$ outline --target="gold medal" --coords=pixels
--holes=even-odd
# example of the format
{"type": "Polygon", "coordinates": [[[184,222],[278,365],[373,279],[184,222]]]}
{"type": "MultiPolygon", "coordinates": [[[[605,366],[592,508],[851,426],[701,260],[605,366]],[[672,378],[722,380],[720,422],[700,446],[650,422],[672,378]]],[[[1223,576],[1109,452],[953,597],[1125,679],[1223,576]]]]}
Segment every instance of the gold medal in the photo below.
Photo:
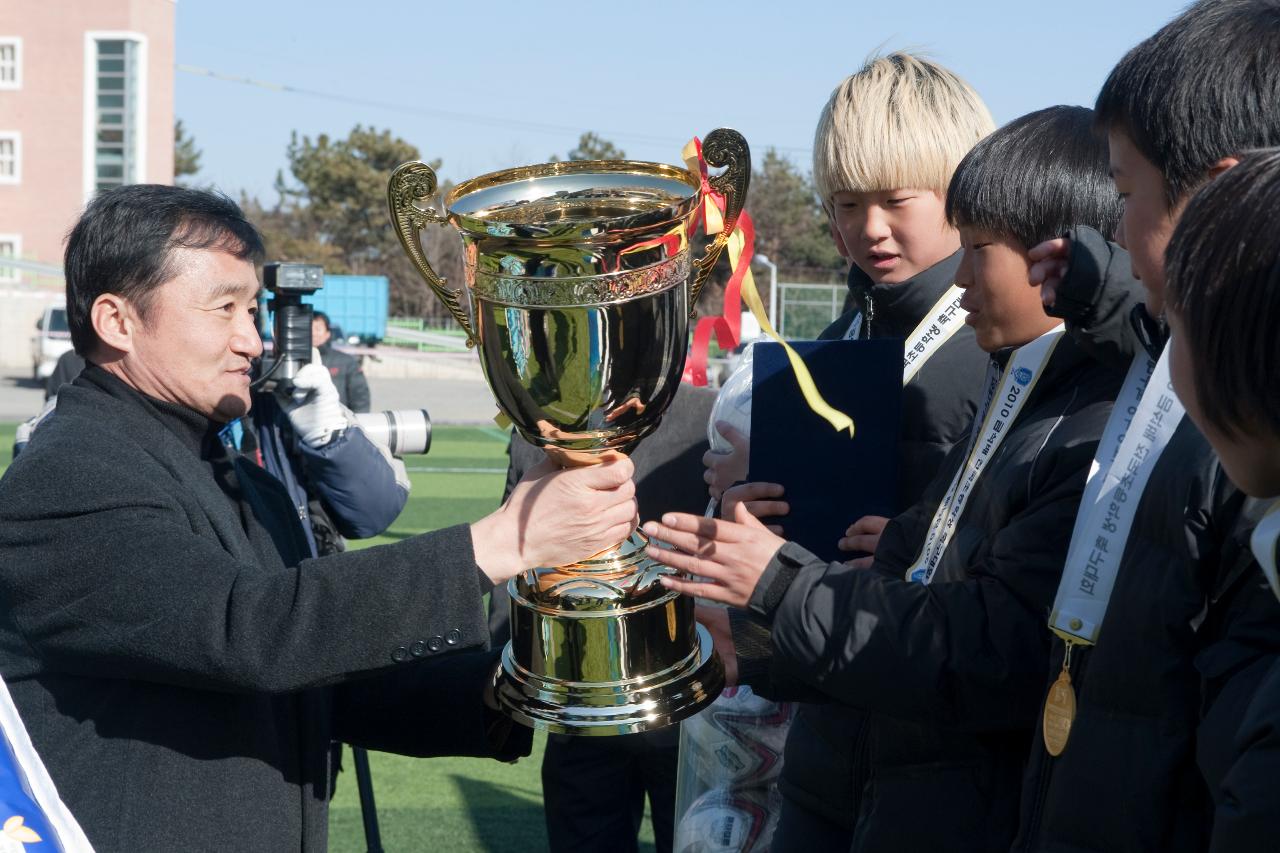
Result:
{"type": "Polygon", "coordinates": [[[1052,686],[1046,700],[1043,716],[1043,735],[1046,748],[1050,755],[1056,757],[1063,752],[1067,743],[1076,710],[1075,698],[1069,673],[1064,670],[1052,686]]]}
{"type": "Polygon", "coordinates": [[[1059,756],[1065,749],[1076,712],[1076,702],[1069,672],[1072,643],[1067,643],[1061,674],[1050,688],[1045,704],[1043,715],[1043,736],[1046,749],[1053,758],[1059,756]]]}

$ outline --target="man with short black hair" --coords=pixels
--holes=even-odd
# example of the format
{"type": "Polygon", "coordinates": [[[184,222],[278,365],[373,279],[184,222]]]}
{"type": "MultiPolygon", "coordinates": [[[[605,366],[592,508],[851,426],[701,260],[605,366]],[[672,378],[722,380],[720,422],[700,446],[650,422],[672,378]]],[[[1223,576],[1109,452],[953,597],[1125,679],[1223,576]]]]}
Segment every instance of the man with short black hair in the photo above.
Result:
{"type": "Polygon", "coordinates": [[[251,407],[249,365],[262,349],[255,322],[261,239],[231,200],[211,193],[166,186],[132,185],[105,192],[91,202],[69,237],[66,259],[68,313],[73,341],[89,366],[58,395],[57,411],[0,480],[0,672],[60,793],[98,850],[325,849],[331,740],[418,756],[465,754],[510,759],[529,751],[530,734],[496,713],[490,690],[496,659],[488,653],[482,593],[529,567],[577,561],[631,534],[636,511],[629,461],[580,469],[531,471],[498,511],[478,521],[356,552],[312,559],[296,508],[277,479],[242,457],[229,457],[217,433],[251,407]]]}
{"type": "Polygon", "coordinates": [[[338,391],[340,402],[353,412],[365,413],[370,411],[370,388],[357,358],[332,347],[332,332],[329,318],[324,312],[314,311],[312,323],[312,344],[319,350],[322,364],[327,368],[338,391]]]}

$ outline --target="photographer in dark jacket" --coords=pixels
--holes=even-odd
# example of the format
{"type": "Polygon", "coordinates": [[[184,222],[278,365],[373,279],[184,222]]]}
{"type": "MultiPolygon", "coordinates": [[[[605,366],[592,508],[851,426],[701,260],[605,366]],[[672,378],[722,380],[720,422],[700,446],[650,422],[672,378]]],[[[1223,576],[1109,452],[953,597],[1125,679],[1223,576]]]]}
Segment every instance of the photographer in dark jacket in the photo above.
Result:
{"type": "Polygon", "coordinates": [[[98,849],[186,850],[210,847],[321,851],[326,843],[330,740],[413,755],[471,754],[510,759],[530,749],[529,732],[497,714],[489,694],[495,656],[474,651],[488,645],[480,597],[489,586],[532,566],[580,559],[629,534],[635,513],[629,463],[530,474],[498,512],[473,523],[358,552],[311,559],[296,509],[276,479],[245,459],[229,457],[217,433],[250,406],[249,366],[262,349],[255,324],[261,239],[231,200],[210,193],[168,186],[132,185],[101,193],[89,205],[67,241],[67,307],[73,342],[90,366],[58,396],[57,411],[0,481],[0,668],[33,741],[65,801],[98,849]]]}
{"type": "Polygon", "coordinates": [[[370,411],[370,392],[368,383],[359,362],[354,356],[334,349],[332,345],[332,333],[328,316],[324,312],[314,311],[312,321],[312,344],[319,349],[321,361],[328,370],[338,391],[340,402],[354,413],[366,413],[370,411]]]}
{"type": "Polygon", "coordinates": [[[1058,582],[1077,504],[1121,374],[1096,365],[1027,294],[1028,248],[1082,218],[1109,229],[1120,215],[1107,174],[1105,150],[1092,132],[1090,110],[1057,106],[1016,120],[975,146],[958,167],[947,196],[947,214],[959,228],[965,254],[956,277],[980,346],[992,355],[982,405],[968,441],[956,446],[922,500],[887,525],[869,568],[825,563],[768,531],[753,515],[777,515],[787,510],[775,493],[753,483],[725,493],[738,523],[674,515],[644,526],[647,533],[678,548],[674,553],[651,548],[652,556],[713,583],[672,580],[667,587],[748,608],[770,634],[771,680],[808,689],[869,713],[869,773],[852,841],[856,853],[911,850],[988,851],[1008,849],[1016,829],[1022,768],[1042,693],[1049,642],[1043,634],[1043,618],[1058,582]]]}

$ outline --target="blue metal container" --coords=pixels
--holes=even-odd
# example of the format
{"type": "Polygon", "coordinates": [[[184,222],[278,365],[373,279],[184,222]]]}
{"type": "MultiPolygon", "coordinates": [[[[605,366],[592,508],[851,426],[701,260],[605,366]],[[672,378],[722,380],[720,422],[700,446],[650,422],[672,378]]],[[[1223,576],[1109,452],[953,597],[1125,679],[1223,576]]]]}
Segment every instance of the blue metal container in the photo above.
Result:
{"type": "MultiPolygon", "coordinates": [[[[389,300],[389,282],[386,276],[326,275],[322,289],[301,299],[304,303],[312,305],[314,310],[324,312],[329,318],[336,340],[340,331],[343,342],[354,336],[368,343],[382,340],[386,335],[389,300]]],[[[273,319],[267,307],[269,300],[264,292],[262,335],[265,341],[271,339],[273,319]]]]}

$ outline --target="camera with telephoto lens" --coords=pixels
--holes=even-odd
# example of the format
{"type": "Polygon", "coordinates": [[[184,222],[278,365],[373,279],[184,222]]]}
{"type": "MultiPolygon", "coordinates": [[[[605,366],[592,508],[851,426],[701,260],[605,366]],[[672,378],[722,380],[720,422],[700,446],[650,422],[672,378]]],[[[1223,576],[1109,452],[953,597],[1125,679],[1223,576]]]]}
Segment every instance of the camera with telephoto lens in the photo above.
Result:
{"type": "MultiPolygon", "coordinates": [[[[277,262],[264,265],[263,272],[264,287],[273,295],[268,305],[274,315],[272,364],[265,367],[255,387],[271,392],[291,393],[293,380],[302,366],[311,362],[313,306],[302,302],[302,297],[313,294],[325,285],[322,265],[277,262]]],[[[387,447],[393,456],[428,453],[431,443],[431,422],[426,409],[413,410],[394,410],[354,415],[369,439],[387,447]]]]}
{"type": "Polygon", "coordinates": [[[368,437],[373,441],[387,447],[392,455],[400,457],[410,454],[427,454],[431,448],[432,426],[428,412],[424,409],[412,410],[393,410],[356,414],[355,418],[368,437]]]}

